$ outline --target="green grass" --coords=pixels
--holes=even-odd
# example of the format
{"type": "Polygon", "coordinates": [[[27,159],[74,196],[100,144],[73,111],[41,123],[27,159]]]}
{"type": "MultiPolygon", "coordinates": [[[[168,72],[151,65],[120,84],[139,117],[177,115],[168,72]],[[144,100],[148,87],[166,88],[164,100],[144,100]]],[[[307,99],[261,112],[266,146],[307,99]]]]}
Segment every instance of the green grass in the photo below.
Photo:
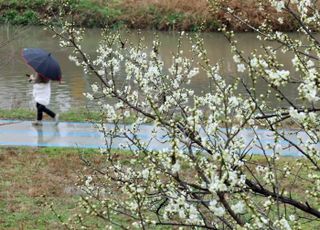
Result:
{"type": "MultiPolygon", "coordinates": [[[[0,0],[0,23],[8,23],[16,25],[24,25],[28,24],[39,25],[41,24],[41,20],[44,16],[49,15],[54,15],[58,11],[60,6],[59,1],[43,0],[0,0]]],[[[83,26],[90,27],[102,27],[114,21],[114,17],[115,18],[120,16],[122,12],[118,9],[109,8],[106,4],[102,5],[90,0],[81,0],[77,1],[70,1],[71,6],[75,11],[75,16],[76,22],[83,26]]]]}
{"type": "MultiPolygon", "coordinates": [[[[53,212],[43,206],[43,198],[36,198],[24,196],[17,196],[14,202],[4,200],[0,201],[0,214],[1,218],[0,227],[2,229],[44,229],[57,229],[61,228],[60,224],[57,218],[53,212]],[[11,207],[8,210],[9,205],[11,207]]],[[[50,198],[48,199],[55,204],[55,208],[59,213],[63,219],[67,219],[72,213],[75,208],[75,204],[77,200],[76,196],[68,199],[50,198]]]]}
{"type": "MultiPolygon", "coordinates": [[[[76,188],[75,184],[77,183],[83,172],[85,172],[84,166],[80,156],[84,157],[92,162],[96,164],[101,164],[104,160],[106,156],[101,155],[99,150],[93,149],[59,148],[39,148],[19,147],[15,148],[7,147],[2,147],[0,151],[0,229],[63,229],[61,222],[49,206],[51,203],[55,212],[60,215],[62,220],[66,221],[75,214],[78,214],[85,211],[77,206],[80,198],[80,194],[70,194],[65,188],[76,188]]],[[[94,229],[103,229],[104,223],[97,218],[87,217],[85,222],[91,226],[98,226],[94,229]]],[[[122,154],[128,154],[128,151],[121,151],[122,154]]],[[[117,149],[113,152],[119,152],[117,149]]]]}
{"type": "Polygon", "coordinates": [[[64,189],[69,186],[74,186],[78,178],[76,171],[82,169],[80,154],[85,154],[90,159],[100,160],[101,156],[97,150],[62,148],[0,148],[0,229],[61,229],[61,226],[56,216],[45,203],[53,203],[54,210],[61,215],[62,220],[67,220],[72,214],[77,213],[77,202],[79,199],[79,195],[71,195],[66,193],[64,189]]]}
{"type": "Polygon", "coordinates": [[[14,119],[25,120],[34,119],[35,115],[35,112],[30,110],[19,108],[21,109],[0,109],[0,118],[3,119],[14,119]]]}
{"type": "MultiPolygon", "coordinates": [[[[213,27],[211,23],[212,18],[209,19],[204,16],[202,11],[198,9],[195,13],[189,12],[174,8],[174,5],[165,6],[163,3],[158,5],[148,1],[138,3],[122,0],[101,1],[87,0],[70,0],[70,6],[75,12],[74,16],[75,22],[79,25],[87,27],[103,27],[108,26],[115,29],[126,27],[136,29],[180,30],[195,31],[201,27],[205,27],[216,31],[217,27],[213,27]],[[209,21],[211,22],[203,26],[203,23],[209,21]]],[[[59,1],[43,0],[0,0],[0,23],[7,23],[15,25],[25,25],[29,24],[36,25],[41,25],[41,19],[48,15],[55,16],[61,7],[59,1]]]]}
{"type": "MultiPolygon", "coordinates": [[[[79,109],[71,110],[64,112],[63,111],[60,115],[60,120],[63,121],[75,121],[79,122],[83,121],[99,121],[100,117],[100,116],[99,112],[90,112],[84,108],[83,109],[79,109]]],[[[29,109],[20,108],[16,108],[18,109],[0,109],[0,119],[8,119],[29,120],[34,120],[37,112],[29,109]]],[[[45,117],[44,119],[50,119],[46,117],[45,117]]]]}
{"type": "MultiPolygon", "coordinates": [[[[101,117],[102,117],[101,113],[100,113],[96,111],[90,111],[90,112],[85,108],[77,108],[79,109],[74,109],[64,112],[60,113],[59,118],[60,121],[79,122],[97,122],[101,121],[101,117]]],[[[36,115],[36,111],[28,109],[22,108],[18,108],[14,109],[0,109],[0,119],[4,119],[9,120],[11,119],[16,120],[34,120],[36,115]]],[[[134,122],[136,120],[132,117],[128,117],[123,120],[122,123],[129,124],[134,122]]],[[[45,114],[44,119],[45,120],[49,120],[52,118],[50,118],[46,115],[45,114]]],[[[148,121],[147,123],[151,122],[152,121],[148,121]]]]}
{"type": "MultiPolygon", "coordinates": [[[[56,216],[45,203],[52,203],[54,209],[61,217],[65,221],[74,214],[84,212],[76,205],[79,199],[79,195],[66,193],[65,188],[75,185],[78,180],[78,176],[85,172],[80,157],[83,156],[98,165],[104,162],[104,156],[101,155],[98,150],[92,149],[57,148],[36,148],[21,147],[17,148],[0,148],[0,229],[62,229],[60,222],[56,216]]],[[[296,187],[294,191],[298,196],[299,200],[303,200],[305,189],[310,186],[307,182],[303,183],[299,182],[299,186],[296,187]]],[[[295,165],[300,159],[288,157],[282,157],[279,162],[279,169],[286,164],[295,165]]],[[[303,224],[301,229],[314,229],[318,227],[317,223],[313,222],[303,224]]],[[[130,160],[129,151],[122,151],[114,150],[114,152],[120,153],[123,157],[124,162],[130,160]]],[[[89,218],[87,223],[93,224],[97,224],[97,229],[103,225],[97,218],[89,218]]],[[[265,160],[263,156],[254,156],[252,160],[257,163],[265,164],[265,160]]],[[[303,168],[301,172],[302,177],[307,176],[308,171],[303,168]]],[[[255,197],[257,203],[263,199],[255,197]]],[[[170,228],[160,227],[156,229],[168,229],[170,228]]],[[[285,184],[290,181],[281,180],[285,184]]],[[[192,171],[186,170],[185,174],[192,171]]],[[[290,212],[290,207],[286,209],[290,212]]]]}

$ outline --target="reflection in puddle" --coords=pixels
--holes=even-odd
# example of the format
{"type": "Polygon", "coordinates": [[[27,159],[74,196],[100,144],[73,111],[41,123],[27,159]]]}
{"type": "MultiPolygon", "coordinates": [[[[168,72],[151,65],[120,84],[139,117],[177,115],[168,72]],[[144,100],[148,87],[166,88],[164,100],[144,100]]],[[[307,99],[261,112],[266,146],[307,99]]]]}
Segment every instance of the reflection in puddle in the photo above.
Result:
{"type": "Polygon", "coordinates": [[[52,123],[52,125],[46,124],[45,124],[41,126],[33,126],[37,133],[37,141],[38,147],[46,145],[54,141],[55,139],[59,139],[60,137],[60,133],[59,126],[52,123]]]}

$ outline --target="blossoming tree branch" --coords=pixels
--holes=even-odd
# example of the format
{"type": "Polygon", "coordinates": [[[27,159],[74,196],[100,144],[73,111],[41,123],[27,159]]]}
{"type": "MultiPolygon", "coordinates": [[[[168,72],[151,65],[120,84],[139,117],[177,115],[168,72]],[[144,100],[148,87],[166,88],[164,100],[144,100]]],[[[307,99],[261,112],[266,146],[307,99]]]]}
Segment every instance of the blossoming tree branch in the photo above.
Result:
{"type": "Polygon", "coordinates": [[[267,17],[261,20],[261,26],[257,27],[250,24],[242,14],[228,5],[228,1],[208,1],[213,12],[223,10],[255,32],[262,46],[248,54],[239,49],[235,34],[228,30],[227,22],[221,25],[221,31],[230,44],[237,72],[231,84],[221,72],[221,63],[211,63],[207,54],[214,51],[206,50],[201,34],[187,34],[182,32],[177,40],[177,47],[172,52],[172,60],[163,60],[161,56],[161,44],[156,35],[151,47],[146,46],[143,37],[135,45],[124,39],[122,33],[105,29],[95,56],[90,56],[82,46],[84,30],[73,26],[71,9],[64,5],[64,22],[61,27],[48,24],[50,28],[60,40],[60,46],[73,49],[70,59],[77,65],[82,67],[87,75],[96,81],[90,92],[85,92],[86,97],[94,102],[101,112],[101,122],[97,127],[105,134],[106,146],[102,151],[105,155],[105,162],[99,165],[88,162],[82,186],[86,193],[79,205],[86,211],[63,223],[71,229],[78,225],[89,228],[88,216],[93,216],[109,227],[152,229],[156,226],[173,226],[215,229],[303,229],[306,222],[319,227],[320,212],[319,133],[319,73],[320,41],[315,33],[320,26],[320,15],[316,1],[270,0],[253,2],[258,12],[270,7],[279,14],[278,21],[295,20],[300,26],[298,38],[272,29],[267,17]],[[190,84],[198,74],[205,75],[210,83],[205,93],[195,93],[190,84]],[[139,133],[145,123],[152,126],[151,138],[148,142],[141,139],[139,133]],[[284,53],[291,58],[293,70],[281,63],[278,57],[278,53],[284,53]],[[270,144],[264,144],[259,133],[262,128],[272,134],[270,144]],[[121,138],[124,151],[118,152],[112,148],[115,138],[121,138]],[[153,140],[166,144],[167,148],[154,150],[149,147],[153,140]],[[288,147],[296,153],[296,158],[287,158],[283,156],[288,147]],[[183,50],[181,43],[184,39],[189,39],[191,50],[183,50]],[[265,85],[265,93],[258,92],[256,84],[262,81],[265,85]],[[249,142],[244,139],[243,130],[249,130],[252,134],[249,142]],[[296,89],[296,97],[288,96],[287,87],[296,89]],[[114,128],[106,128],[105,123],[112,123],[114,128]],[[288,132],[297,137],[295,141],[288,136],[288,132]],[[159,138],[159,132],[164,134],[159,138]]]}

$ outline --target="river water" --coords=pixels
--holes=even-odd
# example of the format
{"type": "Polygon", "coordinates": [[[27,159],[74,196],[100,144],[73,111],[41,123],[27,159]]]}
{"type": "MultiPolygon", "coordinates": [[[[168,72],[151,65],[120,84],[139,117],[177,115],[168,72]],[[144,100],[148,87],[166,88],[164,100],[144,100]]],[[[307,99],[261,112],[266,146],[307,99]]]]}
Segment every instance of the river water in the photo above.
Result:
{"type": "MultiPolygon", "coordinates": [[[[0,67],[1,71],[0,78],[0,108],[30,108],[34,107],[32,100],[32,87],[24,76],[32,71],[26,65],[21,57],[21,49],[27,47],[37,47],[46,49],[53,54],[56,58],[60,62],[63,74],[63,80],[61,84],[57,83],[52,83],[52,97],[50,107],[59,111],[64,111],[81,106],[87,106],[88,103],[82,94],[90,88],[90,83],[94,81],[84,74],[81,68],[76,66],[67,59],[72,50],[59,47],[58,40],[52,38],[52,33],[44,30],[40,27],[30,27],[23,29],[10,26],[0,26],[0,67]],[[12,35],[18,31],[22,31],[15,36],[12,35]],[[4,44],[7,41],[11,42],[4,44]]],[[[235,72],[235,67],[232,60],[232,56],[228,43],[221,33],[203,33],[203,37],[211,62],[223,61],[225,76],[232,76],[235,72]]],[[[172,52],[176,50],[178,34],[173,32],[157,32],[162,44],[160,52],[163,60],[171,60],[172,56],[172,52]]],[[[261,45],[261,42],[256,39],[255,34],[251,33],[236,34],[240,46],[245,52],[249,52],[261,45]]],[[[84,46],[87,52],[93,54],[96,49],[100,34],[99,29],[89,29],[86,34],[86,38],[84,46]]],[[[197,92],[206,91],[208,88],[208,81],[205,76],[199,75],[194,78],[191,87],[197,92]]],[[[141,35],[145,37],[146,44],[150,46],[154,37],[154,31],[143,31],[141,35]]],[[[278,59],[287,66],[290,66],[290,58],[281,54],[278,59]]],[[[127,38],[131,41],[137,41],[140,35],[133,31],[127,38]]],[[[185,49],[190,51],[190,44],[186,39],[181,46],[185,49]]],[[[296,94],[294,89],[287,89],[287,93],[292,97],[296,94]]],[[[262,93],[265,85],[261,83],[258,87],[262,93]]]]}

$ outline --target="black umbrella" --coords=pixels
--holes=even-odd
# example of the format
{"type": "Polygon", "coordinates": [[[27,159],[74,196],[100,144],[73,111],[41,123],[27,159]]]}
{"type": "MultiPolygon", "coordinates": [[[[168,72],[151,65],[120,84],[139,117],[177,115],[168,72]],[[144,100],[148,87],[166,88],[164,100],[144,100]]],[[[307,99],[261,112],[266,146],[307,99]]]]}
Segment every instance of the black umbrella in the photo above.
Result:
{"type": "Polygon", "coordinates": [[[60,81],[62,76],[61,75],[61,71],[60,66],[56,59],[49,53],[42,49],[38,48],[24,48],[22,51],[22,56],[27,64],[33,68],[40,76],[53,80],[60,81]]]}

